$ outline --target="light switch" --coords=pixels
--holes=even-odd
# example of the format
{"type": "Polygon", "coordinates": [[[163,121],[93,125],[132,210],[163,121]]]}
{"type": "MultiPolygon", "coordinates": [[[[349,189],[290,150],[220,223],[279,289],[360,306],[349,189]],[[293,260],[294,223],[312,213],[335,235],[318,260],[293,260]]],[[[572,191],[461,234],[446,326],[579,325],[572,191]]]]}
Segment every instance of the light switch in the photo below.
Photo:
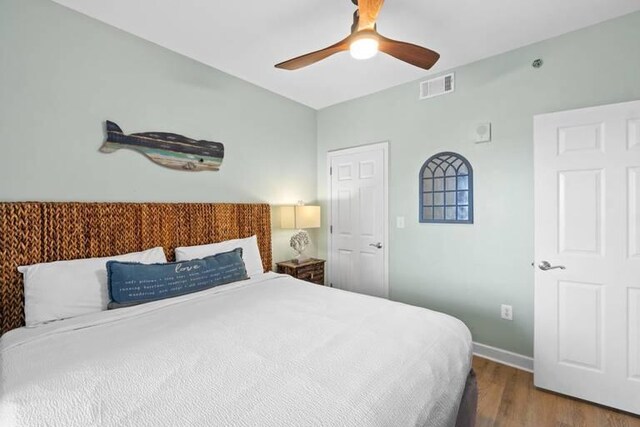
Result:
{"type": "Polygon", "coordinates": [[[398,216],[397,219],[397,228],[401,229],[404,228],[405,228],[405,217],[401,216],[398,216]]]}

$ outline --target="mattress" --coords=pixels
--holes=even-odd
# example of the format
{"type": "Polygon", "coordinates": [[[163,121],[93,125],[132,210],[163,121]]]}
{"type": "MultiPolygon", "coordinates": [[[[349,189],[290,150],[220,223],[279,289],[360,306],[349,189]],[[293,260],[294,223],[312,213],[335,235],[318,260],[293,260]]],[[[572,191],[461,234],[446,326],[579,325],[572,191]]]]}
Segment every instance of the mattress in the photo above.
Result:
{"type": "Polygon", "coordinates": [[[453,426],[471,365],[471,334],[462,322],[448,315],[391,301],[315,285],[271,272],[254,278],[192,294],[133,307],[96,313],[32,328],[19,328],[0,337],[0,425],[5,426],[128,426],[453,426]]]}

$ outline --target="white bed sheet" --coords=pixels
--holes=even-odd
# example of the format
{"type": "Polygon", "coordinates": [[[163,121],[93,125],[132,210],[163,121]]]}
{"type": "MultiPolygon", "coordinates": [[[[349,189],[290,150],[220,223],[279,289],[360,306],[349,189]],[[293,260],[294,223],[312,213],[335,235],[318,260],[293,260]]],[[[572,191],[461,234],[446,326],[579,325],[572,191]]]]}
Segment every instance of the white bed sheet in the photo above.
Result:
{"type": "Polygon", "coordinates": [[[199,293],[138,306],[82,316],[34,328],[19,328],[0,337],[0,425],[8,426],[287,426],[453,426],[471,361],[471,334],[462,322],[450,316],[417,307],[315,285],[271,272],[247,281],[217,287],[199,293]]]}

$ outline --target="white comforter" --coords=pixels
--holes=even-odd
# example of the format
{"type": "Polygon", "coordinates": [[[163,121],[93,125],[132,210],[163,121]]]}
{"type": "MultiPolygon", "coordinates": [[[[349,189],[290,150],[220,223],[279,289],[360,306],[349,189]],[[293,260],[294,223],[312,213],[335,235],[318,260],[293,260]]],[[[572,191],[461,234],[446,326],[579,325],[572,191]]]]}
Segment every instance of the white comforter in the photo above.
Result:
{"type": "Polygon", "coordinates": [[[429,310],[311,284],[269,272],[261,277],[169,300],[88,315],[35,328],[19,328],[0,337],[0,426],[7,426],[327,426],[453,426],[471,359],[471,337],[467,328],[455,318],[429,310]]]}

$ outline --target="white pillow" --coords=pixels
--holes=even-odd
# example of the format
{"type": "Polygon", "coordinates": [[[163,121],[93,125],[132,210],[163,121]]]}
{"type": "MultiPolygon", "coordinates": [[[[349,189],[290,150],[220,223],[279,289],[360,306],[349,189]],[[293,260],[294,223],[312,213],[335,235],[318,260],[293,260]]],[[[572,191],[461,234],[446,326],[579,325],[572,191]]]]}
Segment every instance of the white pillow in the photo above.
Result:
{"type": "Polygon", "coordinates": [[[161,246],[141,252],[133,253],[110,257],[82,259],[38,264],[18,267],[19,271],[23,274],[24,284],[25,310],[25,322],[27,326],[33,326],[45,322],[73,317],[94,312],[105,311],[109,302],[106,265],[107,261],[112,260],[119,261],[138,262],[147,264],[168,262],[161,246]]]}
{"type": "Polygon", "coordinates": [[[199,258],[202,258],[224,252],[227,252],[240,247],[243,251],[242,257],[249,277],[264,273],[262,262],[257,242],[257,238],[255,235],[247,238],[230,240],[217,243],[197,246],[183,247],[179,247],[175,249],[176,261],[186,261],[199,258]]]}

